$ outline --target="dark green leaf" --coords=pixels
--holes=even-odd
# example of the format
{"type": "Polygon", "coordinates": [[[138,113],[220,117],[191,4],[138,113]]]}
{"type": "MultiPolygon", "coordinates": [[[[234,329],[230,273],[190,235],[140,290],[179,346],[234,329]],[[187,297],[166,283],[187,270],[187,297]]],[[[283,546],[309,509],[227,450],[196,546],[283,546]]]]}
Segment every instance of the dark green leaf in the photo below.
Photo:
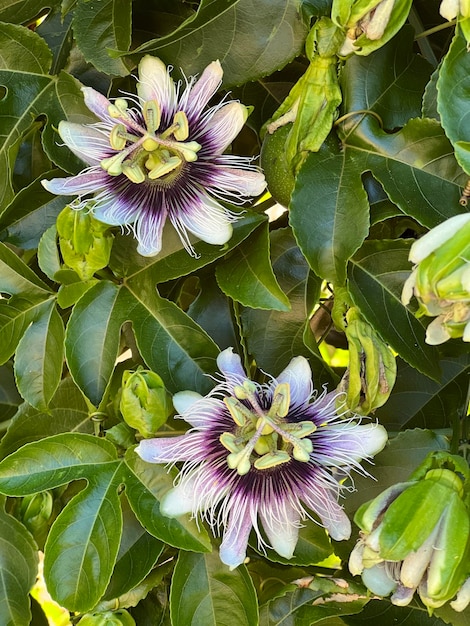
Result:
{"type": "Polygon", "coordinates": [[[52,300],[49,308],[43,310],[41,315],[28,327],[18,345],[15,360],[15,373],[18,389],[25,400],[35,408],[45,410],[58,387],[62,374],[64,347],[64,325],[52,300]]]}
{"type": "Polygon", "coordinates": [[[22,496],[54,488],[80,478],[91,478],[98,470],[99,465],[108,464],[116,459],[116,450],[112,444],[105,440],[85,434],[73,433],[66,433],[45,438],[39,441],[27,444],[3,460],[0,464],[0,492],[7,495],[22,496]]]}
{"type": "Polygon", "coordinates": [[[0,4],[0,20],[4,22],[11,22],[19,24],[27,22],[31,22],[40,15],[47,9],[60,6],[62,0],[24,0],[20,2],[17,0],[3,0],[0,4]]]}
{"type": "Polygon", "coordinates": [[[304,163],[297,178],[290,205],[290,222],[296,239],[310,266],[317,275],[340,286],[345,282],[347,261],[361,245],[368,233],[369,223],[369,207],[366,194],[361,180],[362,166],[353,159],[348,159],[347,154],[331,141],[322,147],[318,153],[311,153],[304,163]]]}
{"type": "Polygon", "coordinates": [[[73,15],[69,12],[66,16],[62,16],[60,11],[51,11],[51,12],[43,22],[36,28],[36,32],[46,41],[53,54],[53,60],[51,70],[51,74],[55,74],[64,69],[69,59],[73,41],[71,25],[73,15]]]}
{"type": "Polygon", "coordinates": [[[84,612],[93,608],[103,594],[109,582],[116,559],[122,531],[122,516],[118,492],[121,481],[121,462],[104,463],[90,474],[88,485],[66,505],[51,527],[45,547],[44,575],[49,593],[59,604],[71,611],[84,612]]]}
{"type": "Polygon", "coordinates": [[[280,556],[273,550],[269,548],[266,549],[266,555],[269,560],[287,565],[308,566],[317,564],[326,559],[332,554],[333,550],[330,540],[324,528],[318,524],[309,520],[300,528],[298,541],[292,559],[286,559],[280,556]]]}
{"type": "Polygon", "coordinates": [[[12,417],[21,403],[22,399],[17,390],[15,383],[12,364],[10,362],[0,366],[0,421],[7,420],[12,417]]]}
{"type": "Polygon", "coordinates": [[[345,616],[344,621],[350,626],[376,626],[378,622],[383,626],[396,626],[396,624],[410,626],[443,626],[446,624],[435,615],[430,616],[424,606],[414,600],[409,606],[403,607],[394,606],[386,600],[379,601],[373,600],[367,606],[361,614],[357,616],[345,616]]]}
{"type": "Polygon", "coordinates": [[[0,444],[0,455],[2,459],[27,443],[53,435],[68,432],[93,433],[93,424],[89,417],[90,408],[82,394],[69,377],[63,380],[51,401],[47,413],[38,410],[25,403],[20,406],[0,444]]]}
{"type": "Polygon", "coordinates": [[[73,25],[73,31],[78,45],[87,61],[92,63],[99,70],[108,74],[122,76],[129,74],[130,67],[120,58],[111,58],[108,53],[108,49],[119,49],[127,52],[131,42],[131,0],[95,0],[91,3],[85,0],[80,0],[74,12],[73,25]]]}
{"type": "Polygon", "coordinates": [[[286,311],[290,309],[289,300],[280,288],[272,269],[269,252],[269,238],[268,223],[258,229],[231,253],[226,260],[217,266],[216,276],[219,285],[226,295],[246,306],[251,308],[273,310],[286,311]]]}
{"type": "Polygon", "coordinates": [[[21,523],[4,511],[4,498],[2,498],[0,513],[0,569],[1,573],[0,584],[0,622],[6,626],[22,626],[30,623],[31,618],[30,603],[28,594],[36,579],[38,566],[38,557],[37,548],[31,535],[21,523]]]}
{"type": "Polygon", "coordinates": [[[19,295],[25,292],[29,295],[34,295],[46,299],[49,295],[50,291],[48,287],[13,251],[4,244],[0,243],[0,292],[7,293],[11,295],[19,295]]]}
{"type": "Polygon", "coordinates": [[[208,64],[217,58],[221,60],[224,71],[224,86],[233,86],[257,79],[283,67],[299,53],[307,33],[306,25],[302,18],[299,0],[202,0],[196,14],[187,19],[182,26],[166,37],[149,41],[134,51],[136,53],[155,53],[168,64],[177,58],[186,75],[199,74],[208,64]]]}
{"type": "Polygon", "coordinates": [[[255,626],[258,622],[258,610],[256,596],[252,581],[246,569],[243,565],[232,571],[225,565],[221,563],[217,553],[207,554],[200,554],[181,552],[174,571],[171,589],[170,602],[171,617],[173,626],[195,626],[200,624],[206,626],[255,626]]]}
{"type": "Polygon", "coordinates": [[[198,524],[187,515],[176,518],[169,518],[161,515],[159,502],[162,498],[174,485],[174,479],[176,472],[169,472],[161,465],[145,463],[132,451],[128,451],[125,459],[130,472],[125,476],[126,492],[127,498],[132,509],[142,525],[149,533],[170,545],[187,550],[199,552],[207,552],[211,550],[211,545],[208,535],[203,526],[198,524]]]}
{"type": "Polygon", "coordinates": [[[401,302],[401,293],[403,284],[411,269],[408,257],[410,242],[402,240],[392,241],[372,241],[367,241],[351,261],[349,276],[349,289],[354,302],[366,319],[392,348],[405,360],[419,371],[437,380],[440,375],[438,348],[425,344],[425,328],[401,302]]]}
{"type": "Polygon", "coordinates": [[[0,23],[0,47],[2,54],[0,61],[0,69],[14,68],[17,72],[28,72],[40,74],[44,74],[48,72],[51,66],[52,58],[52,54],[44,40],[31,30],[25,27],[12,24],[0,23]]]}

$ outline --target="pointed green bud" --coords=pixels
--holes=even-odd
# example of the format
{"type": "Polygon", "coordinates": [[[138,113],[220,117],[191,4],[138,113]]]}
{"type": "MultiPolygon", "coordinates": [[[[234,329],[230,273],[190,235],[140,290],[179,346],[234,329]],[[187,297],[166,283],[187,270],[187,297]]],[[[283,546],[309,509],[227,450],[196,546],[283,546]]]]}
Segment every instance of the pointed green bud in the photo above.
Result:
{"type": "Polygon", "coordinates": [[[41,549],[43,549],[45,541],[47,537],[52,520],[53,508],[53,497],[51,491],[45,491],[24,497],[21,500],[18,516],[20,520],[32,534],[41,549]]]}
{"type": "Polygon", "coordinates": [[[153,372],[140,367],[134,372],[128,370],[124,372],[122,380],[122,388],[120,404],[120,410],[126,423],[136,430],[145,437],[152,437],[172,413],[172,406],[171,399],[160,376],[153,372]]]}
{"type": "Polygon", "coordinates": [[[270,452],[257,459],[254,464],[255,468],[260,470],[269,469],[276,466],[289,462],[291,458],[287,452],[280,450],[275,450],[277,451],[270,452]]]}
{"type": "Polygon", "coordinates": [[[121,609],[116,611],[106,611],[98,613],[89,613],[84,615],[80,620],[81,626],[136,626],[136,622],[130,614],[125,610],[121,609]]]}

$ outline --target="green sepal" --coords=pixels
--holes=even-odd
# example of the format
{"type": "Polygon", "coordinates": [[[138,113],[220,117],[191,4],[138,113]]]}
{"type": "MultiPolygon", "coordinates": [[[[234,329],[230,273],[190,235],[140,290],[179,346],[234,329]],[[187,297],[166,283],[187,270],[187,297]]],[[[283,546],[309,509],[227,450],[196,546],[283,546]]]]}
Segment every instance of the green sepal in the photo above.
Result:
{"type": "Polygon", "coordinates": [[[363,531],[368,533],[372,532],[377,521],[390,504],[406,489],[416,483],[410,482],[402,482],[391,486],[385,490],[375,498],[361,505],[356,512],[354,516],[354,521],[363,531]]]}

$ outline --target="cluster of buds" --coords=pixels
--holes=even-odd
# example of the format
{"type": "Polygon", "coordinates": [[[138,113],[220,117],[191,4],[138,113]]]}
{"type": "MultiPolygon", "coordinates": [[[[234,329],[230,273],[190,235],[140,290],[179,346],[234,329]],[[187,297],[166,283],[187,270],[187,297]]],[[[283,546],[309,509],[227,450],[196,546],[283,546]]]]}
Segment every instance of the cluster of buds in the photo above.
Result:
{"type": "Polygon", "coordinates": [[[411,0],[350,0],[346,2],[342,0],[333,0],[331,15],[334,23],[346,30],[346,36],[341,47],[338,52],[339,56],[345,57],[352,53],[367,54],[380,47],[392,38],[402,26],[408,16],[412,4],[411,0]]]}
{"type": "Polygon", "coordinates": [[[369,415],[386,402],[390,395],[396,379],[396,360],[391,350],[382,340],[375,331],[360,315],[356,308],[351,307],[346,314],[346,326],[344,330],[348,342],[349,358],[349,364],[337,390],[345,392],[346,396],[345,400],[339,398],[349,411],[361,415],[369,415]]]}
{"type": "Polygon", "coordinates": [[[162,426],[173,411],[171,399],[160,376],[153,372],[140,367],[135,371],[126,370],[123,374],[119,408],[124,419],[127,424],[138,431],[144,437],[154,436],[158,429],[162,426]]]}
{"type": "Polygon", "coordinates": [[[462,337],[465,342],[470,341],[470,212],[452,217],[431,230],[412,245],[408,259],[414,264],[413,271],[403,285],[402,302],[407,305],[414,294],[420,306],[416,314],[417,318],[424,315],[436,317],[427,327],[426,340],[427,344],[436,345],[443,343],[449,339],[462,337]]]}
{"type": "Polygon", "coordinates": [[[461,30],[467,42],[467,47],[470,46],[470,0],[442,0],[439,11],[442,17],[449,21],[457,19],[461,30]]]}
{"type": "Polygon", "coordinates": [[[441,452],[435,452],[430,454],[410,477],[408,481],[394,485],[369,502],[361,506],[355,516],[355,521],[361,529],[360,539],[350,555],[349,568],[354,575],[360,574],[364,583],[371,592],[379,596],[391,596],[391,602],[398,606],[405,606],[410,603],[416,591],[430,612],[453,599],[450,606],[457,611],[462,611],[470,603],[470,565],[469,561],[470,543],[470,515],[468,507],[470,470],[466,461],[461,457],[441,452]]]}
{"type": "Polygon", "coordinates": [[[66,205],[57,218],[57,229],[59,237],[59,246],[65,264],[76,272],[81,280],[85,281],[92,278],[95,272],[107,266],[109,261],[113,240],[113,236],[109,232],[109,226],[98,221],[89,212],[75,210],[66,205]]]}

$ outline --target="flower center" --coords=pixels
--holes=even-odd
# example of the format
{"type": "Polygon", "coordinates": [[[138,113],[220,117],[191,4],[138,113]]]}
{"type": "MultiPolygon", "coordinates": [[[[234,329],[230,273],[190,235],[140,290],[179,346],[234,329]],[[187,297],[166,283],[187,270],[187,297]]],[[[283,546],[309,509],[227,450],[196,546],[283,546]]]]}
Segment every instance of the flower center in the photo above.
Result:
{"type": "Polygon", "coordinates": [[[236,397],[225,397],[224,401],[237,427],[234,432],[224,432],[220,437],[221,444],[231,453],[227,456],[227,464],[232,469],[236,469],[239,475],[248,474],[252,465],[259,470],[265,470],[290,461],[293,457],[296,461],[308,462],[313,448],[312,441],[307,437],[316,430],[316,426],[310,421],[291,423],[286,420],[290,403],[290,387],[288,383],[281,383],[275,388],[270,408],[265,411],[259,404],[256,385],[247,379],[242,386],[236,386],[234,392],[236,397]],[[245,401],[250,405],[243,404],[241,400],[245,401]]]}
{"type": "Polygon", "coordinates": [[[112,148],[118,152],[112,156],[102,160],[100,165],[111,176],[125,175],[131,182],[139,184],[147,180],[160,180],[164,182],[170,182],[177,178],[185,163],[197,161],[197,152],[201,149],[201,145],[194,141],[185,141],[189,136],[189,126],[187,117],[184,111],[177,111],[173,118],[173,123],[166,129],[160,132],[161,118],[161,111],[157,100],[146,101],[143,105],[142,112],[145,123],[145,128],[138,124],[128,112],[128,102],[124,99],[120,98],[108,107],[109,115],[117,120],[111,131],[109,140],[112,148]]]}

